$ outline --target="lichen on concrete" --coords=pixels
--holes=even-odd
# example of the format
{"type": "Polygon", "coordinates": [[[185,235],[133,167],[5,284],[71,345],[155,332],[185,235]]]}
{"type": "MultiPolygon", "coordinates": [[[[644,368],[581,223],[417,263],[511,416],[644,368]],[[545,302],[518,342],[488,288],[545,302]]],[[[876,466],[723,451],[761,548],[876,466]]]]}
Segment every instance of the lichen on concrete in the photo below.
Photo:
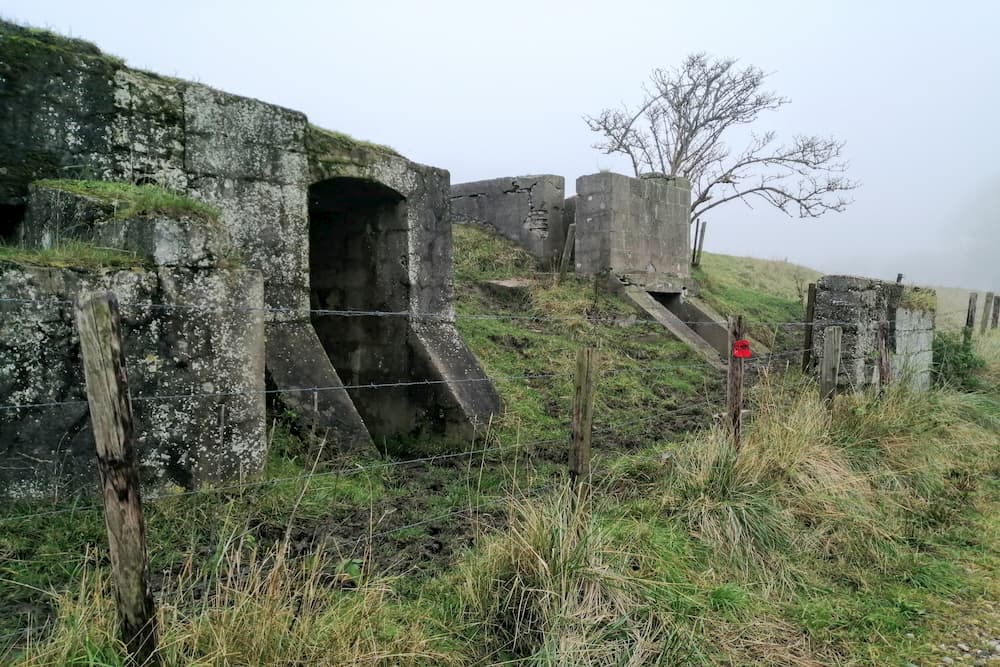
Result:
{"type": "Polygon", "coordinates": [[[839,326],[842,330],[842,353],[838,384],[843,390],[860,391],[879,383],[878,342],[879,322],[886,321],[889,328],[890,366],[894,380],[922,391],[929,388],[935,320],[934,306],[937,297],[933,291],[862,277],[833,275],[820,277],[817,283],[812,357],[822,359],[826,326],[839,326]]]}
{"type": "Polygon", "coordinates": [[[608,172],[579,177],[576,186],[575,220],[576,226],[575,255],[576,271],[581,274],[598,275],[609,273],[624,279],[631,284],[651,287],[686,280],[690,275],[690,186],[684,178],[648,178],[638,179],[608,172]]]}
{"type": "MultiPolygon", "coordinates": [[[[264,282],[260,304],[245,309],[267,319],[266,373],[277,398],[332,436],[330,450],[371,445],[369,428],[358,413],[356,402],[369,414],[395,412],[378,428],[404,436],[428,432],[457,431],[499,409],[498,399],[487,381],[475,400],[449,378],[483,373],[471,355],[442,356],[434,365],[414,361],[426,347],[412,327],[425,318],[440,324],[448,341],[461,341],[453,331],[451,230],[448,215],[449,173],[412,162],[388,148],[311,126],[303,113],[196,84],[129,69],[91,46],[65,42],[36,44],[28,29],[0,21],[0,206],[13,220],[1,219],[0,234],[7,238],[12,220],[20,239],[42,253],[81,244],[108,246],[134,254],[140,260],[136,275],[156,275],[156,283],[132,299],[137,303],[179,305],[193,295],[224,312],[224,306],[212,296],[227,294],[244,310],[237,284],[210,282],[229,276],[259,276],[264,282]],[[388,213],[351,240],[359,252],[333,248],[322,264],[310,265],[310,229],[322,223],[311,219],[310,189],[333,179],[344,179],[337,215],[365,217],[370,210],[352,205],[359,193],[374,188],[395,193],[388,213]],[[322,341],[310,316],[311,283],[318,280],[318,272],[344,272],[333,281],[358,280],[372,288],[360,291],[358,303],[374,309],[391,306],[403,313],[388,343],[342,322],[326,328],[322,341]],[[89,189],[157,187],[181,194],[218,213],[202,218],[175,210],[129,215],[87,189],[35,180],[68,179],[102,182],[89,189]],[[447,380],[431,392],[394,390],[385,405],[343,389],[334,360],[349,374],[375,372],[384,380],[447,380]],[[340,359],[338,341],[352,335],[357,342],[351,360],[340,359]],[[226,259],[237,254],[248,272],[235,271],[226,259]],[[384,244],[372,251],[371,240],[384,244]]],[[[149,345],[158,337],[160,347],[131,362],[150,377],[181,377],[180,364],[208,395],[230,384],[227,368],[213,368],[221,377],[210,379],[202,355],[211,356],[210,347],[239,337],[213,314],[200,331],[150,315],[147,328],[137,322],[132,329],[149,345]],[[206,342],[195,356],[184,350],[193,339],[206,342]]],[[[146,437],[173,442],[182,432],[203,434],[205,422],[192,402],[193,422],[168,405],[145,408],[146,437]]],[[[238,474],[222,462],[204,465],[214,455],[200,445],[180,454],[156,454],[165,468],[196,480],[212,469],[238,474]]],[[[9,267],[11,293],[74,296],[59,280],[31,291],[14,278],[23,267],[9,267]]],[[[106,270],[98,264],[78,281],[117,285],[106,270]]],[[[334,312],[348,303],[342,290],[329,305],[334,312]]],[[[225,428],[212,431],[220,444],[228,441],[225,428]]],[[[253,453],[247,455],[248,469],[257,465],[253,453]]]]}
{"type": "Polygon", "coordinates": [[[565,237],[565,223],[563,214],[565,184],[563,177],[552,175],[535,175],[494,179],[452,185],[450,193],[451,219],[458,224],[472,224],[485,226],[517,243],[542,262],[552,262],[561,254],[565,237]]]}

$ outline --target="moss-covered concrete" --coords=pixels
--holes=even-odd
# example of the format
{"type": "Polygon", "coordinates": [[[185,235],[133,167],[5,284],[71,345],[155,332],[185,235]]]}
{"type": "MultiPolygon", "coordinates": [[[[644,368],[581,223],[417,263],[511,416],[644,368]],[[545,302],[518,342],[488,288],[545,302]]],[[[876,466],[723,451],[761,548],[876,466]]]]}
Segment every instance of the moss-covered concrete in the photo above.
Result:
{"type": "Polygon", "coordinates": [[[136,185],[129,183],[109,181],[55,179],[36,181],[33,185],[92,199],[105,207],[115,219],[126,219],[132,217],[151,218],[161,216],[190,218],[210,223],[218,222],[221,213],[216,208],[186,196],[152,184],[136,185]]]}
{"type": "MultiPolygon", "coordinates": [[[[346,250],[333,248],[319,265],[310,264],[311,204],[311,186],[340,178],[344,200],[334,205],[349,224],[365,217],[356,195],[374,186],[394,193],[393,214],[383,229],[393,251],[378,253],[363,245],[361,254],[380,261],[354,262],[374,291],[386,285],[384,261],[394,263],[393,301],[404,313],[393,359],[374,380],[427,379],[441,384],[434,392],[406,392],[399,435],[438,431],[444,421],[445,431],[467,434],[474,423],[486,423],[500,401],[488,383],[479,382],[483,373],[453,330],[451,229],[448,214],[449,173],[411,162],[389,148],[317,128],[300,112],[184,81],[133,70],[89,45],[50,36],[35,37],[31,30],[3,22],[0,34],[0,62],[9,63],[0,78],[0,193],[7,217],[17,217],[32,188],[76,196],[80,208],[113,206],[112,220],[150,222],[164,234],[147,236],[149,225],[118,225],[87,215],[102,224],[75,226],[69,232],[48,213],[16,220],[18,236],[42,247],[58,246],[64,237],[136,250],[160,267],[219,268],[218,256],[196,237],[215,218],[247,268],[260,271],[264,280],[263,312],[269,321],[268,371],[276,389],[287,390],[286,403],[338,437],[331,450],[371,444],[366,427],[350,401],[327,399],[343,393],[330,391],[301,396],[300,386],[343,386],[331,360],[346,329],[328,334],[325,350],[309,316],[312,271],[347,271],[346,250]],[[188,199],[168,199],[164,191],[183,193],[188,199]],[[185,219],[202,227],[173,224],[185,219]],[[434,327],[419,326],[430,319],[434,327]]],[[[375,358],[387,343],[361,336],[357,353],[375,358]]],[[[58,205],[49,209],[61,223],[68,220],[58,205]]],[[[369,293],[371,305],[388,302],[369,293]]],[[[9,219],[0,231],[9,239],[9,219]]],[[[331,303],[329,309],[345,308],[347,303],[331,303]]]]}

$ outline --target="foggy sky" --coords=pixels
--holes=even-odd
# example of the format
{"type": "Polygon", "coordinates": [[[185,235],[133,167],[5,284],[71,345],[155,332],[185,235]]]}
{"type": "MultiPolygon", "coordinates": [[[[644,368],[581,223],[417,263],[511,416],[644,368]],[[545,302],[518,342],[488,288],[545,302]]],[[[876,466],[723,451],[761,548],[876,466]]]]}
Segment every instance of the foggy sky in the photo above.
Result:
{"type": "Polygon", "coordinates": [[[694,50],[734,57],[772,73],[770,87],[793,102],[754,126],[789,138],[796,133],[832,135],[845,141],[851,177],[863,183],[847,212],[805,222],[758,206],[752,211],[738,202],[711,212],[706,247],[712,251],[795,261],[822,270],[894,278],[897,272],[924,283],[996,289],[1000,287],[1000,143],[996,114],[1000,104],[1000,2],[842,1],[836,3],[739,1],[714,3],[509,0],[498,2],[417,0],[350,2],[172,0],[161,2],[94,0],[3,0],[0,13],[6,18],[90,40],[136,67],[196,81],[305,112],[313,123],[392,146],[413,160],[449,169],[455,182],[532,173],[563,174],[571,193],[576,177],[603,169],[631,173],[624,159],[599,154],[581,117],[622,102],[637,103],[642,82],[653,67],[672,67],[694,50]]]}

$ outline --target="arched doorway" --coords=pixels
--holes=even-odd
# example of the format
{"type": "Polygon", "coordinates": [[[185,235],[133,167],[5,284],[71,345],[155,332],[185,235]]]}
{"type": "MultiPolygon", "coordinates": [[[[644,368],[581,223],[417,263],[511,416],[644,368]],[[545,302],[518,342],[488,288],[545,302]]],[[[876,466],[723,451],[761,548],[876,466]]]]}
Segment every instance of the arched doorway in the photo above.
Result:
{"type": "MultiPolygon", "coordinates": [[[[408,265],[408,230],[405,197],[385,185],[365,179],[337,177],[314,183],[309,189],[309,237],[310,295],[313,326],[337,373],[346,386],[404,382],[411,379],[412,357],[408,342],[409,318],[404,313],[409,309],[410,283],[408,265]]],[[[410,432],[414,419],[406,388],[348,389],[371,435],[394,435],[410,432]]]]}

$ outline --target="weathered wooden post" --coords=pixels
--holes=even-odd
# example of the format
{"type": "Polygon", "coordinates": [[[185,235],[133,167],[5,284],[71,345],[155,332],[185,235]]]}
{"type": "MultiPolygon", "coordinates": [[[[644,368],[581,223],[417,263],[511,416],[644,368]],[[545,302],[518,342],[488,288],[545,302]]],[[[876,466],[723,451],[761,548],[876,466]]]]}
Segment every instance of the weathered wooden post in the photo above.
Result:
{"type": "Polygon", "coordinates": [[[1000,296],[995,296],[994,298],[992,318],[991,325],[991,329],[997,329],[1000,322],[1000,296]]]}
{"type": "Polygon", "coordinates": [[[889,347],[889,322],[885,320],[880,320],[878,328],[878,352],[879,384],[880,390],[888,386],[892,382],[891,373],[891,357],[889,347]]]}
{"type": "Polygon", "coordinates": [[[804,327],[803,353],[802,362],[802,369],[803,373],[807,373],[810,369],[812,361],[812,353],[814,326],[816,298],[816,284],[811,282],[808,286],[804,327]]]}
{"type": "Polygon", "coordinates": [[[729,318],[729,342],[730,352],[727,369],[727,412],[731,427],[733,448],[738,451],[741,444],[741,431],[743,402],[744,360],[749,357],[749,347],[745,337],[743,315],[729,318]]]}
{"type": "Polygon", "coordinates": [[[76,307],[76,321],[79,334],[91,420],[101,482],[111,563],[117,595],[117,605],[122,639],[127,648],[131,665],[155,665],[160,662],[156,656],[157,632],[155,608],[149,585],[148,564],[131,407],[122,342],[118,301],[112,293],[82,296],[76,307]]]}
{"type": "Polygon", "coordinates": [[[587,347],[578,350],[571,427],[571,446],[569,458],[569,470],[572,487],[577,490],[580,497],[584,497],[589,491],[591,467],[591,443],[596,377],[599,355],[594,348],[587,347]]]}
{"type": "Polygon", "coordinates": [[[565,242],[560,260],[558,278],[560,282],[564,279],[567,273],[570,262],[571,263],[575,245],[576,223],[571,223],[568,227],[565,242]]]}
{"type": "Polygon", "coordinates": [[[705,236],[707,227],[707,221],[703,221],[701,225],[699,236],[697,253],[696,260],[694,263],[695,266],[700,266],[704,245],[705,236]]]}
{"type": "Polygon", "coordinates": [[[697,260],[699,237],[700,224],[701,224],[700,218],[696,218],[694,225],[695,229],[694,228],[693,241],[691,255],[691,266],[697,266],[697,260]]]}
{"type": "Polygon", "coordinates": [[[826,404],[828,408],[832,410],[834,399],[837,389],[841,357],[842,327],[837,326],[829,326],[824,329],[824,342],[823,357],[821,361],[820,384],[820,397],[826,404]]]}
{"type": "Polygon", "coordinates": [[[963,330],[963,341],[965,346],[967,347],[971,345],[972,338],[975,321],[978,294],[976,292],[972,292],[969,296],[967,315],[965,326],[963,330]]]}
{"type": "Polygon", "coordinates": [[[987,292],[985,298],[980,330],[980,334],[983,335],[986,333],[988,322],[991,316],[991,311],[993,307],[995,298],[994,292],[987,292]]]}

